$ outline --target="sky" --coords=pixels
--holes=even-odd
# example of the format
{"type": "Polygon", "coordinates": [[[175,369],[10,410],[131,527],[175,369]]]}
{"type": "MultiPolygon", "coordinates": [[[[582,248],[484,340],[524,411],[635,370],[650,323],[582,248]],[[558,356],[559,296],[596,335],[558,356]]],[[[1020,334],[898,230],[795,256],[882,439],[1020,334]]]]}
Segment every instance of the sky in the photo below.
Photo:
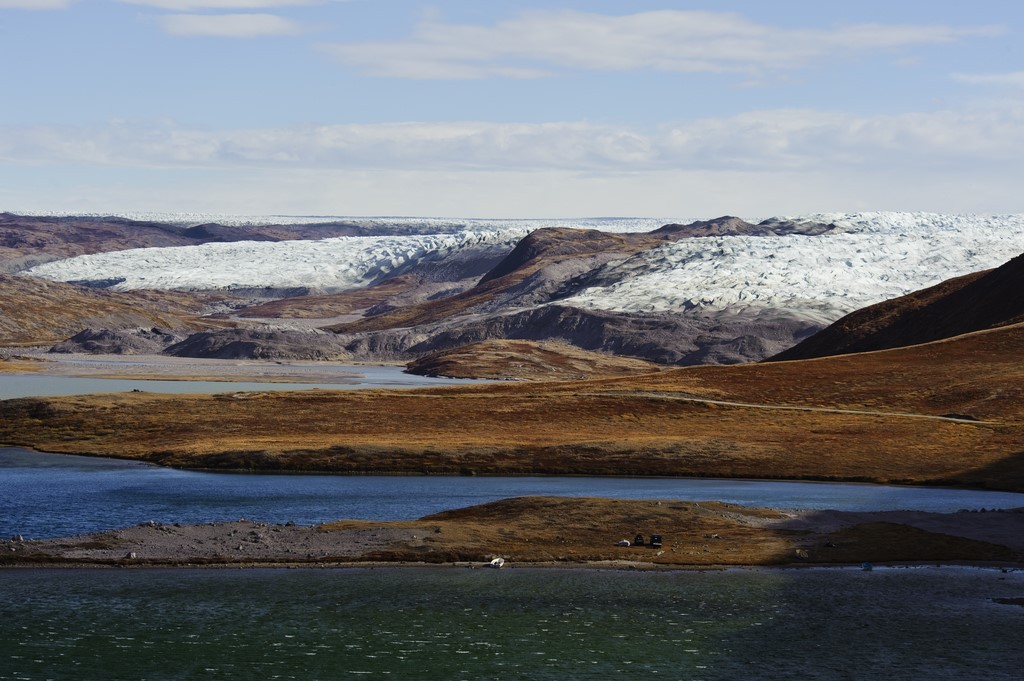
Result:
{"type": "Polygon", "coordinates": [[[703,2],[465,0],[0,0],[0,211],[192,213],[536,218],[612,216],[706,218],[729,214],[750,219],[817,212],[889,210],[995,214],[1024,212],[1024,4],[1002,0],[858,0],[707,0],[703,2]]]}

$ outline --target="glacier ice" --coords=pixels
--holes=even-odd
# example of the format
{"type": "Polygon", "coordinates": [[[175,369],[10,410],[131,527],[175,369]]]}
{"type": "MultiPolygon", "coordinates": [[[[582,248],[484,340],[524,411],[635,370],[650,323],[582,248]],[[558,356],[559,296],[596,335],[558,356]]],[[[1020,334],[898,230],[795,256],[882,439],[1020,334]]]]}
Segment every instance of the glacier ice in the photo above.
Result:
{"type": "MultiPolygon", "coordinates": [[[[965,216],[918,213],[875,212],[871,213],[824,213],[779,219],[836,224],[837,229],[818,236],[742,237],[706,237],[685,239],[607,263],[587,277],[575,294],[558,302],[583,308],[628,312],[677,312],[695,308],[756,312],[763,309],[787,310],[814,322],[827,323],[855,309],[914,291],[952,277],[998,266],[1024,251],[1024,215],[965,216]]],[[[64,281],[124,279],[114,288],[213,289],[302,286],[327,290],[342,290],[367,285],[406,265],[426,259],[439,260],[455,253],[509,251],[520,238],[537,227],[554,225],[632,231],[660,226],[660,220],[619,220],[598,218],[574,221],[438,220],[438,234],[368,237],[343,237],[314,241],[209,243],[199,246],[140,249],[91,255],[47,263],[26,271],[29,275],[64,281]],[[449,232],[444,230],[461,224],[476,225],[472,230],[449,232]]],[[[435,219],[407,218],[420,224],[435,219]]]]}
{"type": "Polygon", "coordinates": [[[984,216],[952,216],[923,213],[826,213],[784,219],[835,224],[838,230],[818,236],[752,237],[708,237],[682,240],[606,265],[588,279],[586,287],[560,303],[583,308],[625,312],[672,312],[696,308],[750,313],[759,309],[787,310],[814,322],[828,323],[853,310],[939,283],[946,279],[998,266],[1024,251],[1024,215],[984,216]]]}

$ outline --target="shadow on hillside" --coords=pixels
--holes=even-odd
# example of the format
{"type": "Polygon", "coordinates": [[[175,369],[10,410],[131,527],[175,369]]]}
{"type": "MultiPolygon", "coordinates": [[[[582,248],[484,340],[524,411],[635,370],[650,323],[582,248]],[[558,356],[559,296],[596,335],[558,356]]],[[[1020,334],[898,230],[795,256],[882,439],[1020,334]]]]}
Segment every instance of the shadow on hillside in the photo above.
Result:
{"type": "Polygon", "coordinates": [[[957,481],[963,484],[989,489],[1024,493],[1024,452],[1019,452],[1008,456],[998,461],[958,476],[957,481]]]}
{"type": "Polygon", "coordinates": [[[778,557],[778,562],[814,564],[905,563],[994,562],[999,563],[1018,563],[1024,560],[1024,509],[1006,509],[1001,511],[981,512],[933,513],[913,511],[846,512],[825,510],[808,513],[777,525],[777,529],[799,532],[800,536],[794,537],[794,548],[790,555],[778,557]]]}

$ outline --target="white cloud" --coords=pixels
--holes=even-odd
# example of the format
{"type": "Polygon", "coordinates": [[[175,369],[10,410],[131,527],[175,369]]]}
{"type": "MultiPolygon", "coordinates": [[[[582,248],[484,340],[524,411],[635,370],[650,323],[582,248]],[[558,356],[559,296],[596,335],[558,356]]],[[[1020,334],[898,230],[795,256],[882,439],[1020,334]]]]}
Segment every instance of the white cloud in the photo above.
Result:
{"type": "Polygon", "coordinates": [[[754,221],[778,214],[798,215],[816,212],[877,210],[918,210],[951,213],[1020,213],[1019,191],[1021,177],[999,172],[946,175],[924,171],[908,177],[903,171],[885,168],[857,174],[834,169],[827,172],[670,170],[639,173],[586,173],[566,171],[535,171],[325,170],[236,168],[199,172],[189,169],[91,168],[84,172],[55,174],[44,169],[18,169],[6,174],[0,165],[0,210],[93,212],[104,213],[127,211],[200,212],[231,214],[470,216],[490,217],[659,216],[674,222],[732,214],[754,221]]]}
{"type": "Polygon", "coordinates": [[[1002,33],[1001,28],[989,26],[964,28],[936,25],[859,24],[826,29],[791,29],[756,23],[735,13],[664,10],[617,16],[571,11],[532,11],[492,26],[454,25],[431,19],[421,24],[408,39],[402,41],[322,44],[321,49],[340,61],[377,76],[419,79],[466,79],[490,77],[534,78],[563,70],[701,72],[753,73],[806,66],[823,59],[959,41],[971,37],[1002,33]]]}
{"type": "Polygon", "coordinates": [[[930,113],[912,113],[869,117],[809,110],[784,110],[753,112],[722,119],[709,119],[674,128],[668,133],[666,144],[670,158],[687,161],[690,166],[725,169],[787,168],[792,169],[826,168],[838,166],[862,168],[893,167],[905,169],[960,165],[965,169],[972,164],[1009,162],[1024,152],[1024,107],[973,111],[942,111],[930,113]]]}
{"type": "Polygon", "coordinates": [[[1024,71],[1017,71],[1015,72],[989,74],[970,74],[956,73],[952,75],[953,79],[959,82],[975,85],[979,85],[1018,88],[1024,88],[1024,71]]]}
{"type": "Polygon", "coordinates": [[[251,9],[262,9],[279,7],[321,4],[325,0],[116,0],[122,3],[148,6],[163,9],[177,11],[191,11],[207,9],[224,10],[251,9]]]}
{"type": "Polygon", "coordinates": [[[157,21],[166,33],[177,36],[195,36],[241,38],[272,36],[297,35],[303,32],[302,26],[295,22],[275,15],[261,14],[202,15],[192,14],[174,14],[158,17],[157,21]]]}
{"type": "Polygon", "coordinates": [[[531,124],[477,122],[311,125],[294,127],[211,131],[186,128],[172,123],[152,124],[119,123],[88,128],[25,126],[0,127],[0,161],[20,163],[68,163],[97,166],[223,168],[284,168],[318,170],[402,170],[412,168],[435,171],[561,171],[594,173],[647,172],[677,170],[734,172],[767,171],[830,171],[840,168],[867,174],[884,167],[911,174],[928,170],[967,174],[982,168],[1015,167],[1024,152],[1024,105],[974,111],[945,111],[872,117],[801,109],[760,111],[724,118],[714,118],[653,130],[578,122],[531,124]]]}
{"type": "Polygon", "coordinates": [[[0,0],[0,9],[46,10],[63,9],[70,7],[75,0],[0,0]]]}

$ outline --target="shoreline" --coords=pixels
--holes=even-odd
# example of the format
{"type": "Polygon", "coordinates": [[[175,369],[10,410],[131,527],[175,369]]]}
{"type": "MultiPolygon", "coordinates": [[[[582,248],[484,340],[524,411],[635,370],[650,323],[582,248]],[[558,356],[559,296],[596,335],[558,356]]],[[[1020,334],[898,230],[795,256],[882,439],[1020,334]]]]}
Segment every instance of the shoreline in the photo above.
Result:
{"type": "Polygon", "coordinates": [[[757,566],[761,567],[878,564],[982,564],[1004,567],[1024,567],[1024,508],[983,513],[934,513],[918,511],[782,511],[714,502],[607,499],[587,497],[518,497],[429,515],[413,521],[341,520],[317,525],[271,524],[246,520],[188,525],[154,522],[77,536],[32,540],[17,536],[0,540],[0,567],[230,567],[487,566],[493,558],[502,558],[509,567],[584,567],[590,569],[716,569],[757,566]],[[656,546],[621,541],[640,533],[659,538],[656,546]]]}
{"type": "MultiPolygon", "coordinates": [[[[896,561],[872,563],[870,569],[864,569],[864,563],[796,563],[770,564],[670,565],[624,561],[560,562],[554,561],[505,563],[501,570],[571,570],[670,573],[676,572],[699,573],[739,571],[771,571],[794,572],[821,570],[826,571],[851,571],[855,572],[955,568],[969,570],[998,570],[1004,573],[1024,571],[1024,560],[1007,562],[995,561],[896,561]]],[[[101,563],[23,563],[0,565],[0,571],[59,570],[140,570],[245,570],[366,570],[389,569],[412,570],[421,569],[490,571],[494,569],[488,563],[465,561],[442,563],[403,561],[364,561],[307,563],[301,562],[249,562],[206,564],[188,563],[127,563],[122,561],[101,563]]]]}
{"type": "MultiPolygon", "coordinates": [[[[631,474],[627,473],[607,474],[579,472],[479,472],[466,473],[454,471],[448,472],[423,472],[407,470],[330,470],[276,468],[220,468],[197,466],[176,465],[143,458],[102,453],[45,449],[25,444],[13,444],[0,442],[0,449],[19,449],[35,453],[95,459],[106,459],[154,466],[166,469],[202,473],[233,475],[305,475],[359,477],[432,477],[455,478],[465,477],[492,478],[554,477],[561,478],[616,478],[633,479],[771,482],[801,484],[845,485],[884,488],[906,488],[948,490],[961,490],[1024,495],[1024,490],[995,488],[989,486],[954,483],[946,483],[942,480],[926,481],[890,481],[814,476],[797,477],[704,475],[693,474],[685,475],[631,474]]],[[[994,509],[995,511],[1012,509],[994,509]]]]}
{"type": "Polygon", "coordinates": [[[85,378],[150,381],[203,381],[231,383],[259,382],[264,383],[306,383],[315,384],[336,383],[340,385],[359,383],[364,374],[360,372],[360,368],[405,367],[405,362],[367,361],[223,359],[180,357],[150,354],[114,355],[75,353],[50,353],[43,345],[20,348],[7,346],[0,348],[0,376],[24,374],[70,378],[85,378]]]}
{"type": "Polygon", "coordinates": [[[578,473],[459,473],[374,470],[346,471],[244,468],[213,468],[178,466],[132,457],[123,457],[107,454],[58,451],[38,448],[28,445],[0,443],[0,449],[17,449],[40,454],[129,462],[172,470],[229,475],[304,475],[365,477],[370,476],[393,477],[434,477],[453,478],[466,477],[489,478],[547,477],[568,478],[617,478],[632,479],[770,482],[804,484],[845,485],[879,488],[914,488],[1020,494],[1024,492],[987,487],[957,484],[945,484],[913,481],[901,482],[886,482],[818,477],[790,478],[776,477],[742,477],[689,475],[685,476],[632,474],[618,474],[611,476],[598,474],[578,473]]]}

